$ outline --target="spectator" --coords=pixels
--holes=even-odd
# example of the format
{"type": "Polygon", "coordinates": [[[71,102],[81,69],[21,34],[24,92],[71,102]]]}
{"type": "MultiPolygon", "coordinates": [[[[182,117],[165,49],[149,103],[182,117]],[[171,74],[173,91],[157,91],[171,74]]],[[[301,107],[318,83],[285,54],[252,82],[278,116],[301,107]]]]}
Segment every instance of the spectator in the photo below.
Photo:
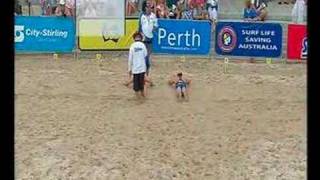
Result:
{"type": "Polygon", "coordinates": [[[169,18],[172,19],[176,19],[177,15],[176,11],[177,7],[177,4],[178,0],[166,0],[166,2],[169,12],[169,18]]]}
{"type": "Polygon", "coordinates": [[[48,8],[47,1],[45,0],[40,0],[39,3],[40,3],[41,11],[41,15],[46,15],[47,13],[47,6],[48,8]]]}
{"type": "Polygon", "coordinates": [[[156,8],[155,8],[157,5],[157,1],[155,0],[148,0],[148,4],[150,5],[151,9],[151,10],[155,15],[156,13],[156,8]]]}
{"type": "Polygon", "coordinates": [[[258,15],[256,10],[253,4],[251,4],[250,0],[247,0],[246,3],[246,7],[244,9],[244,20],[247,21],[254,21],[258,20],[258,15]]]}
{"type": "Polygon", "coordinates": [[[128,16],[130,16],[136,12],[138,7],[137,8],[138,4],[138,0],[126,0],[126,11],[127,9],[126,14],[128,16]]]}
{"type": "Polygon", "coordinates": [[[177,11],[176,13],[177,7],[174,5],[172,5],[172,9],[169,10],[168,17],[171,19],[176,19],[177,17],[177,11]]]}
{"type": "Polygon", "coordinates": [[[207,0],[207,9],[209,17],[209,20],[215,25],[217,21],[218,9],[218,0],[207,0]]]}
{"type": "Polygon", "coordinates": [[[189,4],[187,9],[186,10],[182,12],[182,18],[185,19],[192,20],[193,18],[193,12],[195,8],[195,7],[192,3],[190,4],[189,4]]]}
{"type": "Polygon", "coordinates": [[[55,13],[57,8],[57,0],[45,0],[47,1],[46,14],[44,15],[51,15],[55,13]]]}
{"type": "Polygon", "coordinates": [[[66,16],[65,9],[66,0],[59,0],[58,5],[56,9],[56,15],[59,16],[66,16]]]}
{"type": "Polygon", "coordinates": [[[198,2],[195,6],[194,10],[193,8],[192,16],[193,14],[193,19],[198,20],[203,20],[208,19],[208,16],[206,11],[204,7],[204,4],[198,4],[198,2]]]}
{"type": "Polygon", "coordinates": [[[296,0],[296,4],[295,2],[291,15],[292,13],[292,21],[295,23],[302,23],[304,18],[305,4],[306,4],[305,0],[296,0]]]}
{"type": "Polygon", "coordinates": [[[26,1],[28,5],[28,14],[30,17],[31,13],[31,0],[26,0],[26,1]]]}
{"type": "Polygon", "coordinates": [[[175,11],[176,17],[176,19],[182,19],[183,17],[183,12],[187,11],[186,10],[186,6],[184,5],[186,5],[184,0],[180,0],[177,2],[177,6],[175,11]]]}
{"type": "Polygon", "coordinates": [[[66,0],[65,11],[66,15],[69,16],[75,16],[75,0],[66,0]]]}
{"type": "Polygon", "coordinates": [[[172,10],[174,9],[173,6],[175,6],[176,7],[178,0],[166,0],[167,7],[172,10]]]}
{"type": "Polygon", "coordinates": [[[22,7],[19,1],[17,0],[15,0],[15,9],[14,14],[17,15],[22,15],[22,7]]]}
{"type": "Polygon", "coordinates": [[[156,14],[157,18],[168,18],[169,14],[169,10],[166,4],[166,1],[164,0],[159,0],[157,5],[156,8],[156,14]]]}
{"type": "Polygon", "coordinates": [[[251,0],[251,4],[253,4],[257,12],[258,16],[257,20],[261,21],[265,21],[266,18],[268,13],[267,11],[267,7],[266,9],[267,5],[266,0],[251,0]]]}
{"type": "Polygon", "coordinates": [[[283,2],[283,4],[287,4],[287,6],[290,2],[291,1],[292,4],[296,3],[293,1],[295,0],[281,0],[277,3],[281,5],[283,2]]]}
{"type": "Polygon", "coordinates": [[[196,4],[200,4],[198,5],[203,4],[205,4],[205,0],[188,0],[188,6],[190,7],[191,4],[195,5],[196,4]]]}

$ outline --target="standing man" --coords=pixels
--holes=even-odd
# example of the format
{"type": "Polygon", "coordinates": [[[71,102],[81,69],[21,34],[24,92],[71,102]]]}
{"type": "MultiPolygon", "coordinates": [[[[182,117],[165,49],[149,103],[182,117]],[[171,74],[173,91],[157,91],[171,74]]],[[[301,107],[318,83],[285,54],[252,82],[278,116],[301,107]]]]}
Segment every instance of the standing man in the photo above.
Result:
{"type": "Polygon", "coordinates": [[[147,50],[145,46],[141,41],[142,39],[142,35],[138,32],[136,32],[133,36],[133,37],[135,41],[130,47],[129,52],[128,67],[129,77],[131,78],[132,74],[133,76],[133,89],[135,92],[137,97],[139,98],[141,94],[142,97],[146,97],[146,87],[144,86],[145,82],[145,78],[146,68],[147,70],[146,64],[147,50]]]}
{"type": "Polygon", "coordinates": [[[147,0],[143,6],[143,12],[139,20],[139,32],[141,32],[143,36],[143,41],[147,49],[148,53],[147,60],[146,58],[147,69],[146,74],[149,75],[149,69],[151,65],[151,56],[150,58],[152,48],[152,44],[153,34],[156,29],[158,26],[158,24],[156,16],[152,11],[153,9],[151,8],[154,8],[149,0],[147,0]]]}

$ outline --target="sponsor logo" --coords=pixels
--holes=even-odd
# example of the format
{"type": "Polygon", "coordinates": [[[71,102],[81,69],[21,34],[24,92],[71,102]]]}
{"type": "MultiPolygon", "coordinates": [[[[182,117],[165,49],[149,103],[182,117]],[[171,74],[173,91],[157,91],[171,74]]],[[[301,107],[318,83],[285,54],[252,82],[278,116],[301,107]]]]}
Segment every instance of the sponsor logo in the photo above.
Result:
{"type": "Polygon", "coordinates": [[[23,42],[25,37],[24,32],[24,26],[19,25],[15,25],[14,30],[15,36],[14,41],[17,42],[23,42]]]}
{"type": "Polygon", "coordinates": [[[158,39],[157,41],[160,46],[161,42],[167,43],[171,47],[182,47],[180,46],[187,47],[200,47],[201,43],[201,37],[199,33],[197,33],[195,29],[187,30],[185,32],[177,33],[170,32],[170,33],[164,28],[159,28],[158,31],[158,39]]]}
{"type": "Polygon", "coordinates": [[[113,41],[115,43],[117,43],[119,40],[121,36],[119,33],[119,29],[122,28],[118,26],[120,25],[113,23],[108,23],[103,26],[102,33],[102,37],[104,42],[113,41]]]}
{"type": "Polygon", "coordinates": [[[301,59],[306,59],[307,57],[308,45],[307,41],[307,37],[305,37],[304,39],[303,37],[302,44],[301,55],[301,59]]]}
{"type": "Polygon", "coordinates": [[[231,52],[236,46],[237,40],[237,36],[233,28],[229,26],[224,26],[220,31],[217,38],[219,39],[217,40],[219,48],[224,52],[231,52]]]}
{"type": "Polygon", "coordinates": [[[24,42],[25,38],[25,37],[29,37],[29,36],[33,38],[50,37],[61,38],[66,39],[68,36],[68,31],[61,30],[55,29],[49,29],[45,28],[43,29],[39,29],[25,28],[25,26],[19,25],[15,25],[15,30],[14,28],[15,36],[15,42],[24,42]]]}

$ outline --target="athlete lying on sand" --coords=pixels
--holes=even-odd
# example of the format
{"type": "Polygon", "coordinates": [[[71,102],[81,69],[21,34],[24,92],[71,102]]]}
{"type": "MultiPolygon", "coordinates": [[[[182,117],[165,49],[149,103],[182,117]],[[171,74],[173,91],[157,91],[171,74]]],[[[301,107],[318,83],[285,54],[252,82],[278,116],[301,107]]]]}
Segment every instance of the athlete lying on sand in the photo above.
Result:
{"type": "Polygon", "coordinates": [[[189,99],[188,91],[191,80],[184,77],[183,76],[182,72],[180,72],[178,73],[168,81],[169,85],[170,85],[174,87],[176,91],[176,95],[178,99],[181,98],[183,98],[187,100],[189,99]]]}

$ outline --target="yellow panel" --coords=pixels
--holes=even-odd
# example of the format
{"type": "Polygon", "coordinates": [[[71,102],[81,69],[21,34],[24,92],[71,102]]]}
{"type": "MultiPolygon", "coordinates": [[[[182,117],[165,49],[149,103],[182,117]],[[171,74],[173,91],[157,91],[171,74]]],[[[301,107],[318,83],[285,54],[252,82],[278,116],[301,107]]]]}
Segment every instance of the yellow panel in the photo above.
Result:
{"type": "Polygon", "coordinates": [[[123,36],[117,36],[119,37],[114,36],[106,37],[107,38],[114,38],[119,40],[116,42],[109,40],[110,41],[105,41],[101,32],[101,36],[89,36],[87,31],[93,27],[98,28],[94,31],[97,31],[102,32],[103,22],[100,20],[88,20],[84,19],[79,21],[79,46],[81,50],[124,50],[129,49],[130,45],[134,42],[132,36],[138,29],[138,19],[127,19],[126,22],[125,35],[123,36]]]}

